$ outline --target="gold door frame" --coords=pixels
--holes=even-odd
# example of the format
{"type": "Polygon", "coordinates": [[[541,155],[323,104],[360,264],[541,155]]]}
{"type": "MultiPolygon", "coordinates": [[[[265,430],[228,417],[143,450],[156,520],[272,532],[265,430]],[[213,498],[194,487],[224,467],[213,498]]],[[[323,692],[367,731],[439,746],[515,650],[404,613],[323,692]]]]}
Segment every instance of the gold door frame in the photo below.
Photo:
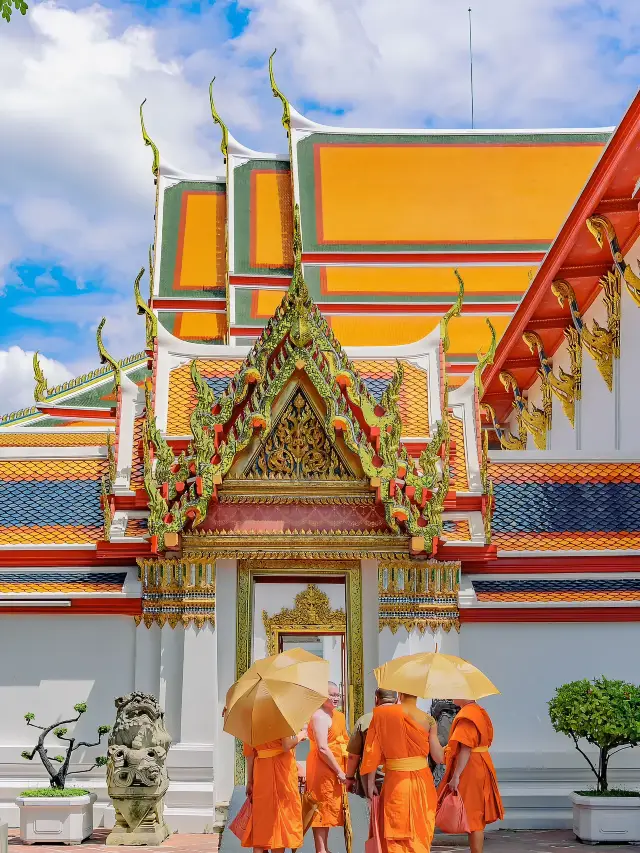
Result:
{"type": "MultiPolygon", "coordinates": [[[[351,724],[363,714],[364,708],[363,684],[364,680],[363,661],[362,604],[361,569],[359,560],[349,560],[321,561],[311,566],[294,557],[290,560],[238,560],[237,569],[236,679],[239,679],[251,665],[253,637],[253,602],[255,577],[262,575],[288,575],[321,580],[323,576],[342,576],[345,581],[345,597],[347,664],[346,680],[348,685],[349,719],[351,724]]],[[[236,740],[235,765],[235,784],[243,784],[245,779],[245,762],[241,743],[236,740]]]]}

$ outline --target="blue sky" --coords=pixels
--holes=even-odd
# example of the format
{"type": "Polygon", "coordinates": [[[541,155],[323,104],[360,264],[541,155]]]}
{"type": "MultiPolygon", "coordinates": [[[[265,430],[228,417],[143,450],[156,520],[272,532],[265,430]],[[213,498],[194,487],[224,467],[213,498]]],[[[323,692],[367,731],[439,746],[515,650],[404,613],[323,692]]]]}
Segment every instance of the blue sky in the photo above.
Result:
{"type": "MultiPolygon", "coordinates": [[[[102,314],[107,315],[106,342],[120,358],[143,346],[143,325],[132,306],[132,283],[152,241],[154,192],[150,153],[141,143],[136,109],[144,97],[147,126],[165,161],[192,173],[220,174],[219,133],[210,120],[207,85],[215,74],[217,106],[238,140],[259,150],[287,150],[278,107],[269,90],[265,61],[277,46],[277,76],[282,89],[299,109],[319,121],[349,126],[418,127],[466,127],[469,123],[467,0],[261,0],[198,2],[47,0],[0,27],[0,144],[4,165],[0,194],[0,408],[6,411],[31,402],[30,361],[34,348],[45,354],[51,384],[96,366],[95,329],[102,314]]],[[[626,0],[478,0],[473,7],[477,127],[599,127],[617,124],[636,91],[640,75],[640,1],[626,0]]]]}

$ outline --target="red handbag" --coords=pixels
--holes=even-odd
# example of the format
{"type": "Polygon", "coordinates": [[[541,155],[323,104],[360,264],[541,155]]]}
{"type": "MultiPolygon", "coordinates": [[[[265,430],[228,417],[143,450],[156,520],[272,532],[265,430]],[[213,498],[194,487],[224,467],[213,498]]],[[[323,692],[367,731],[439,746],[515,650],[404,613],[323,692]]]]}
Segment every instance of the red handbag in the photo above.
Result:
{"type": "Polygon", "coordinates": [[[252,815],[252,804],[248,796],[243,805],[233,820],[228,825],[229,830],[241,840],[243,840],[252,815]]]}
{"type": "Polygon", "coordinates": [[[449,789],[444,794],[438,805],[435,821],[437,828],[443,832],[449,834],[464,834],[469,832],[469,825],[465,807],[459,792],[449,789]]]}
{"type": "Polygon", "coordinates": [[[370,822],[369,837],[365,843],[365,853],[382,853],[382,847],[380,837],[380,826],[379,822],[380,816],[380,796],[374,796],[370,801],[370,822]]]}

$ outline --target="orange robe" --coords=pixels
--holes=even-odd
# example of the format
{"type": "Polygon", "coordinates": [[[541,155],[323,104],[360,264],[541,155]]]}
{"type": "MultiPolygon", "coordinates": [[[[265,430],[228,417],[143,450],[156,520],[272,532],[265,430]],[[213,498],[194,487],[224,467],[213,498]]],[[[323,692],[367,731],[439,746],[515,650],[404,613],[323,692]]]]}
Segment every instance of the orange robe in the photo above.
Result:
{"type": "Polygon", "coordinates": [[[445,754],[446,770],[439,787],[439,797],[444,796],[447,784],[451,777],[462,744],[473,749],[467,764],[460,777],[459,790],[466,810],[470,831],[483,831],[487,823],[492,823],[503,818],[504,814],[494,766],[488,750],[493,740],[493,726],[487,712],[476,703],[463,706],[453,721],[445,754]]]}
{"type": "Polygon", "coordinates": [[[244,745],[244,756],[254,755],[253,778],[252,815],[241,843],[242,847],[255,847],[267,850],[285,848],[296,850],[303,846],[303,832],[301,802],[298,783],[297,766],[293,749],[266,757],[261,757],[262,752],[275,752],[282,749],[281,739],[260,745],[257,749],[244,745]]]}
{"type": "Polygon", "coordinates": [[[373,719],[368,731],[363,760],[360,770],[361,774],[373,772],[381,764],[385,764],[385,775],[381,793],[380,810],[381,817],[380,834],[384,853],[429,853],[434,832],[437,798],[433,777],[426,760],[429,753],[429,734],[405,713],[399,704],[374,708],[373,719]],[[417,769],[392,769],[394,760],[410,760],[418,764],[424,759],[424,767],[417,769]]]}
{"type": "MultiPolygon", "coordinates": [[[[312,820],[311,827],[335,827],[344,825],[343,802],[343,787],[339,782],[334,772],[325,762],[319,752],[312,724],[308,728],[310,749],[306,764],[306,789],[319,803],[319,807],[312,820]]],[[[332,716],[332,721],[328,734],[328,746],[339,766],[346,772],[347,760],[347,752],[346,747],[349,740],[344,713],[334,709],[332,716]]]]}

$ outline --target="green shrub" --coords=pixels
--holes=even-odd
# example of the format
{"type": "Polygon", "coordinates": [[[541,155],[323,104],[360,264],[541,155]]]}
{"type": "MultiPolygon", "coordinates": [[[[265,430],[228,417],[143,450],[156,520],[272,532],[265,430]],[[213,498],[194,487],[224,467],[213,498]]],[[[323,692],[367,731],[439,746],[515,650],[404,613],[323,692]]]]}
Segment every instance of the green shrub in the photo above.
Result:
{"type": "Polygon", "coordinates": [[[640,742],[640,687],[621,681],[601,677],[590,681],[586,679],[569,683],[557,688],[555,697],[549,701],[549,713],[552,725],[555,730],[572,738],[577,749],[587,762],[597,779],[597,794],[605,794],[608,790],[607,773],[610,759],[620,751],[637,746],[640,742]],[[578,743],[582,740],[598,748],[599,755],[597,768],[578,743]]]}
{"type": "Polygon", "coordinates": [[[20,796],[28,798],[49,797],[67,797],[87,795],[89,792],[83,789],[73,788],[62,789],[56,788],[45,788],[43,789],[31,789],[22,792],[20,796]]]}

